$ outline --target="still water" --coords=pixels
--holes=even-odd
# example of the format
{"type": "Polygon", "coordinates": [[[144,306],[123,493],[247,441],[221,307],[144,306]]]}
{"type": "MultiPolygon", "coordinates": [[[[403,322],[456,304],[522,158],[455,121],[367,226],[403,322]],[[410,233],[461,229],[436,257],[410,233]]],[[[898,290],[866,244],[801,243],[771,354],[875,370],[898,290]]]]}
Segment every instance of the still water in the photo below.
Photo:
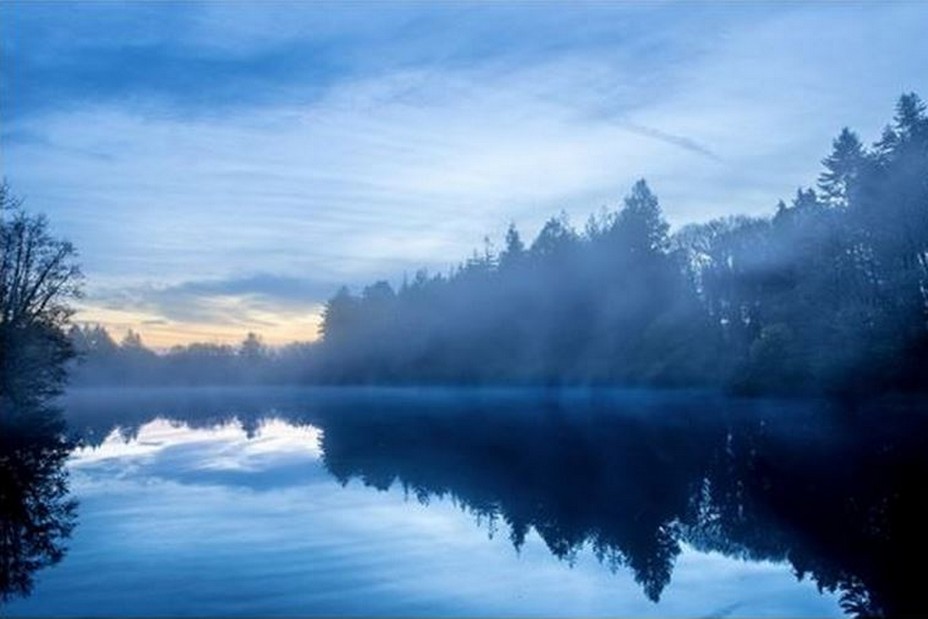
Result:
{"type": "Polygon", "coordinates": [[[737,401],[707,394],[594,391],[386,389],[279,389],[76,391],[61,402],[69,432],[78,442],[65,461],[69,497],[78,500],[70,539],[53,540],[48,527],[33,527],[41,544],[57,543],[65,551],[59,562],[47,567],[22,559],[20,581],[32,585],[8,594],[2,612],[11,615],[404,615],[815,616],[906,612],[919,608],[917,577],[906,571],[904,562],[923,557],[922,524],[926,512],[924,424],[919,406],[899,404],[877,412],[811,402],[737,401]]]}

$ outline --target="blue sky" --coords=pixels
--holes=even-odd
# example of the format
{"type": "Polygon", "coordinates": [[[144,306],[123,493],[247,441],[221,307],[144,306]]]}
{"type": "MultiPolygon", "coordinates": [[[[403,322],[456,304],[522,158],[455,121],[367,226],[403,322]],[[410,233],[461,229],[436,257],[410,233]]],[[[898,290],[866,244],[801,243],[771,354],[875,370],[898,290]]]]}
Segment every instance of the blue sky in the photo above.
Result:
{"type": "Polygon", "coordinates": [[[397,282],[421,266],[444,272],[489,236],[498,240],[511,220],[531,239],[546,218],[564,209],[578,226],[602,207],[615,208],[636,178],[647,177],[673,225],[734,213],[769,214],[777,200],[814,181],[821,160],[841,126],[852,126],[868,141],[875,139],[902,91],[928,92],[928,3],[733,3],[400,3],[41,3],[0,3],[0,142],[3,174],[32,210],[48,213],[56,231],[77,243],[88,279],[79,319],[102,321],[118,333],[132,326],[155,346],[193,340],[235,341],[254,329],[273,342],[315,338],[320,305],[342,283],[356,287],[380,278],[397,282]]]}

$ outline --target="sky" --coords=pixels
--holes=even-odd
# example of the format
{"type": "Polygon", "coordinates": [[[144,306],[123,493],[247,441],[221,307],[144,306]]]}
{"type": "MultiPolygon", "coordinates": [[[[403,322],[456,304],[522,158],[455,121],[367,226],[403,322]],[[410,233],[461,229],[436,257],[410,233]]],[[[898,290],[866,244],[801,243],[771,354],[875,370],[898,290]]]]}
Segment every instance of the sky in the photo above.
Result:
{"type": "Polygon", "coordinates": [[[592,212],[617,208],[635,180],[646,177],[673,227],[735,213],[763,215],[815,179],[832,140],[844,125],[856,129],[868,143],[878,138],[900,93],[915,91],[928,99],[928,2],[532,2],[508,3],[114,2],[4,2],[0,4],[0,169],[30,211],[48,214],[54,231],[77,245],[87,284],[76,320],[102,323],[119,336],[132,327],[154,348],[195,341],[236,342],[254,330],[272,344],[316,339],[321,307],[342,284],[356,290],[381,278],[397,284],[423,266],[438,274],[467,258],[487,235],[498,246],[511,221],[530,241],[547,218],[564,211],[579,228],[592,212]]]}

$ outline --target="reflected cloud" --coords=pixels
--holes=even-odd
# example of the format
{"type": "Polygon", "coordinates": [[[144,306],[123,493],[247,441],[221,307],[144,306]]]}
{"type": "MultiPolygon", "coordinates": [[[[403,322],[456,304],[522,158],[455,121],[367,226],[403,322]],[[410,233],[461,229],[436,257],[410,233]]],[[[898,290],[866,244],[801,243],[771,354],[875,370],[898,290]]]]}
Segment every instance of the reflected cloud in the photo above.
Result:
{"type": "Polygon", "coordinates": [[[274,418],[261,419],[256,425],[249,425],[236,419],[205,428],[193,428],[180,421],[157,418],[137,428],[115,428],[100,443],[79,448],[72,454],[69,465],[78,471],[103,464],[109,468],[130,466],[160,472],[169,476],[197,471],[255,473],[269,470],[281,465],[320,460],[321,430],[311,426],[295,426],[274,418]]]}

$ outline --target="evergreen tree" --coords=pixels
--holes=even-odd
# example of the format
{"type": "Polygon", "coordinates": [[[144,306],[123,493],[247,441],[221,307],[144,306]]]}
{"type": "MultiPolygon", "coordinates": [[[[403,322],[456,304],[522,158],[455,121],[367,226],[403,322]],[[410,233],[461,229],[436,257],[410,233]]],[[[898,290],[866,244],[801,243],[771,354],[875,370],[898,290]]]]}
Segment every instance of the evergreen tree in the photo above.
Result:
{"type": "Polygon", "coordinates": [[[635,183],[629,195],[625,198],[624,205],[617,218],[615,227],[629,251],[633,253],[654,253],[666,251],[669,246],[669,226],[663,218],[657,197],[652,193],[645,180],[641,179],[635,183]]]}
{"type": "Polygon", "coordinates": [[[505,248],[499,257],[500,268],[505,269],[512,269],[522,264],[525,254],[525,247],[520,235],[514,223],[510,223],[505,236],[505,248]]]}
{"type": "Polygon", "coordinates": [[[825,199],[830,205],[838,207],[848,207],[849,200],[861,171],[866,155],[857,134],[845,127],[834,141],[832,153],[821,162],[826,169],[820,175],[818,184],[825,199]]]}

